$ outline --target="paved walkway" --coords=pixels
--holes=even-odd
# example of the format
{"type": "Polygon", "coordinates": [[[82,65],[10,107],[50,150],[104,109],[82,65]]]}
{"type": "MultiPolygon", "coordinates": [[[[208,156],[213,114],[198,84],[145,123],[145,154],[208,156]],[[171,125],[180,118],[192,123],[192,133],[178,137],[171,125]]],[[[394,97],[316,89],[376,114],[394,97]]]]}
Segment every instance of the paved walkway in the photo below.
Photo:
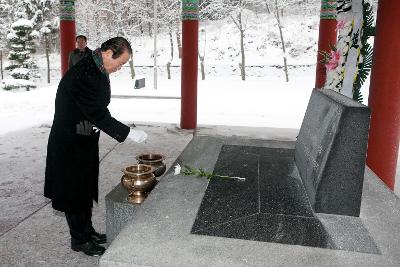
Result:
{"type": "MultiPolygon", "coordinates": [[[[0,266],[97,266],[99,258],[86,256],[82,253],[73,252],[69,247],[70,241],[64,214],[54,211],[49,200],[43,197],[43,190],[46,148],[50,126],[43,126],[7,134],[0,136],[0,266]]],[[[149,137],[145,143],[139,144],[128,142],[120,144],[102,133],[100,140],[100,151],[99,204],[93,208],[93,221],[95,228],[105,233],[105,207],[104,198],[107,193],[119,183],[121,176],[120,168],[136,163],[135,156],[144,152],[162,153],[167,157],[166,162],[169,167],[191,139],[193,132],[180,130],[173,125],[164,125],[160,126],[139,126],[148,133],[149,137]],[[119,146],[129,146],[132,154],[122,158],[115,154],[119,146]],[[103,175],[108,172],[114,173],[113,177],[103,175]],[[114,166],[114,170],[110,170],[110,165],[114,166]]]]}

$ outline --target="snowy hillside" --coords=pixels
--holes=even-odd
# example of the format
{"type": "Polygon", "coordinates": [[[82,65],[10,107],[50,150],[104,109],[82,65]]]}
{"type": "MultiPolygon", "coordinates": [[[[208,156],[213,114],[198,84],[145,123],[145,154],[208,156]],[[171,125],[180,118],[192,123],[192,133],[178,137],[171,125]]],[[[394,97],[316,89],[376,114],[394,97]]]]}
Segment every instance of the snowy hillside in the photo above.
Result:
{"type": "MultiPolygon", "coordinates": [[[[267,16],[266,14],[256,15],[254,12],[248,11],[245,16],[247,17],[247,29],[245,33],[245,41],[246,65],[251,66],[282,65],[283,61],[282,56],[283,56],[278,28],[276,20],[272,15],[267,16]]],[[[237,67],[240,60],[240,39],[239,32],[236,27],[229,18],[219,21],[200,22],[199,37],[199,52],[201,55],[205,54],[205,59],[206,65],[216,66],[219,65],[231,65],[237,67]]],[[[318,13],[305,18],[301,15],[294,15],[289,17],[283,17],[282,21],[284,26],[283,31],[284,36],[288,53],[288,62],[292,65],[315,64],[316,56],[319,17],[318,13]]],[[[153,39],[147,36],[132,38],[131,39],[134,50],[135,65],[153,65],[153,39]]],[[[158,62],[162,65],[166,65],[170,58],[170,44],[168,35],[164,33],[160,33],[158,37],[158,62]]],[[[174,56],[173,65],[180,65],[176,43],[174,43],[174,56]]],[[[94,46],[89,40],[89,45],[94,46]]]]}

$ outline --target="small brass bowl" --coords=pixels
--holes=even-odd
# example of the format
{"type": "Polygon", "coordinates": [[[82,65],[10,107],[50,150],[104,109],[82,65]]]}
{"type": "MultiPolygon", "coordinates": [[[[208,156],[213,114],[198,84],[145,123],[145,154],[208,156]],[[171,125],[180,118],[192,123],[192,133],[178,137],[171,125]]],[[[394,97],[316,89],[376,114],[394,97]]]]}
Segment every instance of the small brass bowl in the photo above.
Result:
{"type": "Polygon", "coordinates": [[[161,176],[166,170],[166,165],[163,161],[165,160],[165,156],[161,154],[152,153],[149,153],[145,154],[141,154],[136,157],[136,159],[140,165],[141,164],[149,165],[155,168],[154,175],[157,177],[161,176]]]}

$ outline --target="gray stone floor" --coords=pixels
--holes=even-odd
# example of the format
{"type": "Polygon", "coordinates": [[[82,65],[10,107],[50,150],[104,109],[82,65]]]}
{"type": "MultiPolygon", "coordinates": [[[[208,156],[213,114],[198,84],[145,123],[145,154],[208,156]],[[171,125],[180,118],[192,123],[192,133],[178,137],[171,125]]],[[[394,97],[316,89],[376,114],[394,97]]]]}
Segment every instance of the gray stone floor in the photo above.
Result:
{"type": "MultiPolygon", "coordinates": [[[[73,252],[69,247],[69,235],[66,222],[63,214],[54,212],[48,200],[43,197],[43,188],[46,148],[49,129],[48,124],[0,136],[0,266],[97,266],[99,258],[86,256],[82,253],[73,252]]],[[[179,129],[174,125],[166,124],[160,125],[138,125],[150,135],[145,144],[137,144],[129,142],[119,144],[104,134],[102,134],[100,142],[100,154],[101,160],[99,186],[100,191],[99,204],[95,206],[93,213],[93,221],[96,228],[100,231],[105,232],[105,207],[104,198],[107,193],[118,184],[121,176],[120,169],[129,164],[135,163],[135,156],[140,153],[147,152],[154,152],[166,154],[167,169],[171,165],[192,138],[194,132],[179,129]]],[[[295,140],[297,130],[285,129],[234,127],[223,127],[205,126],[197,128],[196,135],[204,135],[245,136],[251,138],[256,138],[280,140],[295,140]]]]}

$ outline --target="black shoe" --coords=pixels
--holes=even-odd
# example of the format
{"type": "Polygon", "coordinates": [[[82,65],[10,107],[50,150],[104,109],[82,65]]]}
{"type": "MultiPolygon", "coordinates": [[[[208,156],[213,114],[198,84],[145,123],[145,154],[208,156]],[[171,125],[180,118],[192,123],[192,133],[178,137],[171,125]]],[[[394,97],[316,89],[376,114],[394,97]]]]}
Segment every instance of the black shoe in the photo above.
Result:
{"type": "Polygon", "coordinates": [[[107,239],[106,234],[102,234],[95,232],[94,232],[90,235],[90,239],[96,243],[99,244],[103,244],[107,242],[107,239]]]}
{"type": "Polygon", "coordinates": [[[105,252],[105,248],[101,246],[90,240],[90,241],[87,242],[82,244],[78,244],[72,245],[71,243],[71,249],[78,252],[81,251],[90,256],[100,256],[105,252]]]}

